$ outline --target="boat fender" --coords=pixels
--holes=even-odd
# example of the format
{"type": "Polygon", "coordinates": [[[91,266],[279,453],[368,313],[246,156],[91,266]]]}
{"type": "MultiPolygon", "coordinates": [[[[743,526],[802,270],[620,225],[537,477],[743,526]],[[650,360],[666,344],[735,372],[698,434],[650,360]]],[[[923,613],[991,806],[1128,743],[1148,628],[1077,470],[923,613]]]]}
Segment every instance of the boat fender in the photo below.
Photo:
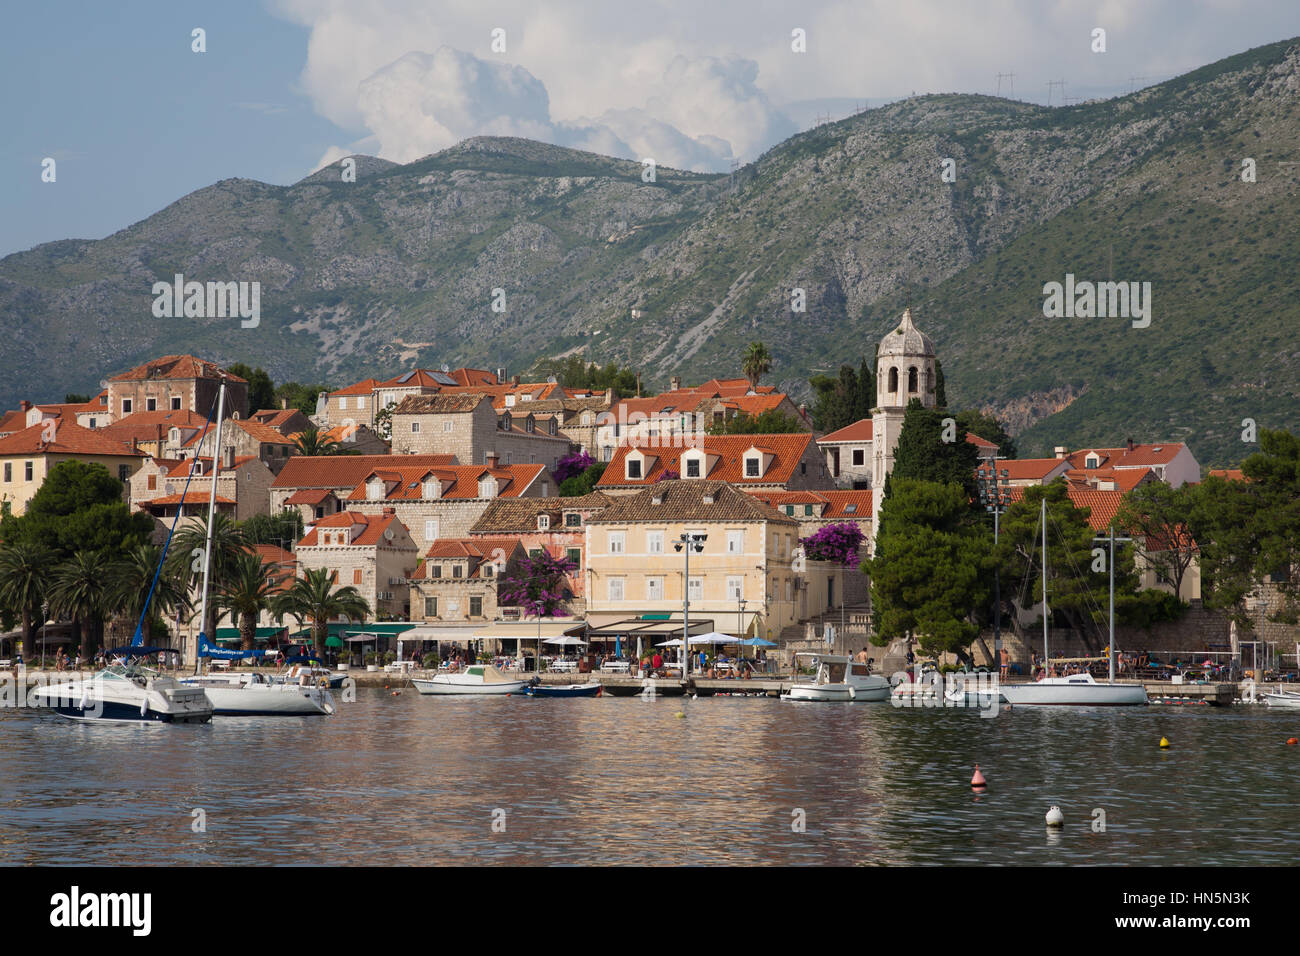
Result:
{"type": "Polygon", "coordinates": [[[140,713],[142,717],[146,716],[148,709],[148,701],[147,697],[141,701],[140,713]]]}
{"type": "Polygon", "coordinates": [[[329,678],[323,677],[318,680],[318,686],[322,689],[326,689],[329,685],[329,678]]]}

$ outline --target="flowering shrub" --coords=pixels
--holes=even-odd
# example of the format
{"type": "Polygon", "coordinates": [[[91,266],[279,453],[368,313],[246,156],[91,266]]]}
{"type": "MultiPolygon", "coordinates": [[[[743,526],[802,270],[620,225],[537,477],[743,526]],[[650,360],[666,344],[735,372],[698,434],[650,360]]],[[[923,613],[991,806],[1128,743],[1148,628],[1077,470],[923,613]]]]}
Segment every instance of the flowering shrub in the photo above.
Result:
{"type": "Polygon", "coordinates": [[[676,470],[670,469],[665,469],[656,480],[656,483],[663,481],[680,479],[680,475],[676,470]]]}
{"type": "Polygon", "coordinates": [[[588,468],[596,462],[586,451],[580,451],[560,459],[553,473],[557,481],[562,483],[567,479],[581,474],[588,468]]]}
{"type": "Polygon", "coordinates": [[[832,561],[845,565],[856,565],[860,560],[858,551],[864,539],[865,535],[856,523],[847,522],[824,526],[813,534],[799,541],[804,547],[806,556],[809,560],[832,561]]]}
{"type": "Polygon", "coordinates": [[[564,616],[568,614],[563,586],[567,575],[576,570],[576,565],[566,557],[558,558],[543,549],[541,554],[524,558],[501,577],[497,598],[501,605],[520,607],[526,615],[538,617],[564,616]]]}

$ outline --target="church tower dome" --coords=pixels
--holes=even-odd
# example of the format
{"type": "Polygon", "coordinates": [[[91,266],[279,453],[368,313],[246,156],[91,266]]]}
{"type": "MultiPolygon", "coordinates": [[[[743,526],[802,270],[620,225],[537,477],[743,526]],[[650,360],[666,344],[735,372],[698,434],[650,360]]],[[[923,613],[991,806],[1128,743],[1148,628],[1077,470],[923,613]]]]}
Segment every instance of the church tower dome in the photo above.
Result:
{"type": "Polygon", "coordinates": [[[915,327],[910,309],[904,311],[900,325],[882,339],[877,356],[877,408],[905,408],[911,399],[919,399],[924,406],[933,407],[936,403],[936,380],[935,351],[931,338],[915,327]]]}

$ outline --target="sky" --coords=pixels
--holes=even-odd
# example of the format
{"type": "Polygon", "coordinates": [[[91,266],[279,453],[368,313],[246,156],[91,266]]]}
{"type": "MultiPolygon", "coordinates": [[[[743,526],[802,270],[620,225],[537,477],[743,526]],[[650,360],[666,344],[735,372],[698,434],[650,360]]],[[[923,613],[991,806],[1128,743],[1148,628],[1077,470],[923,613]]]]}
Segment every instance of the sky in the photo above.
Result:
{"type": "Polygon", "coordinates": [[[476,135],[512,135],[695,171],[727,171],[825,117],[834,119],[916,93],[997,93],[1040,103],[1124,94],[1256,46],[1300,35],[1300,4],[1293,0],[514,0],[84,0],[5,5],[0,25],[0,256],[58,239],[104,237],[148,216],[196,189],[236,176],[287,185],[348,154],[363,153],[407,163],[476,135]],[[1097,29],[1105,30],[1105,52],[1095,50],[1097,29]],[[195,51],[195,29],[203,30],[204,52],[195,51]]]}

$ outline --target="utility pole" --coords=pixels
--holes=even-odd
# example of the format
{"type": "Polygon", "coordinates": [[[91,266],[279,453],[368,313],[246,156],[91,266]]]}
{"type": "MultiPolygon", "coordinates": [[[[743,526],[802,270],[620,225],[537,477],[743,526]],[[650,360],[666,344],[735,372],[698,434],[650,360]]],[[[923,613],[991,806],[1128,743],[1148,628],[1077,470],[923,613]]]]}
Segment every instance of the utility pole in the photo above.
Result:
{"type": "MultiPolygon", "coordinates": [[[[1005,468],[998,472],[997,463],[1000,459],[995,455],[989,467],[977,469],[977,485],[979,500],[994,518],[995,548],[999,538],[1000,515],[1010,503],[1011,494],[1008,483],[1009,473],[1005,468]]],[[[1000,571],[995,566],[994,646],[995,666],[1000,668],[1002,643],[1000,634],[1001,620],[1000,585],[1000,571]]]]}
{"type": "Polygon", "coordinates": [[[1050,106],[1052,101],[1052,87],[1060,87],[1061,91],[1062,100],[1064,100],[1064,94],[1065,82],[1062,78],[1061,80],[1051,81],[1047,81],[1048,93],[1048,100],[1047,105],[1050,106]]]}
{"type": "Polygon", "coordinates": [[[1008,79],[1008,98],[1014,98],[1014,72],[1002,73],[1000,72],[996,74],[997,80],[997,94],[1000,98],[1002,94],[1002,81],[1004,78],[1008,79]]]}

